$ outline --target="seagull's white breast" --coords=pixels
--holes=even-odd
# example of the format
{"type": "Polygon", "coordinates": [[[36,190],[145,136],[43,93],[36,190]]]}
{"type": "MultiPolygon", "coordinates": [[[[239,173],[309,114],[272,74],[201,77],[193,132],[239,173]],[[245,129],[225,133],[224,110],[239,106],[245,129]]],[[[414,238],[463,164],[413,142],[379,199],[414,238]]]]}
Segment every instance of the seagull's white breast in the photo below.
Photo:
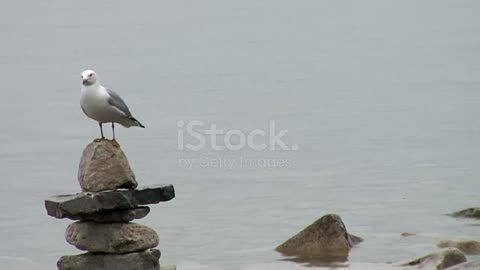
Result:
{"type": "Polygon", "coordinates": [[[125,121],[125,116],[119,113],[119,111],[110,105],[108,102],[109,95],[104,87],[99,85],[94,85],[90,86],[82,86],[80,102],[82,109],[87,116],[97,121],[102,123],[111,122],[121,122],[125,121]]]}

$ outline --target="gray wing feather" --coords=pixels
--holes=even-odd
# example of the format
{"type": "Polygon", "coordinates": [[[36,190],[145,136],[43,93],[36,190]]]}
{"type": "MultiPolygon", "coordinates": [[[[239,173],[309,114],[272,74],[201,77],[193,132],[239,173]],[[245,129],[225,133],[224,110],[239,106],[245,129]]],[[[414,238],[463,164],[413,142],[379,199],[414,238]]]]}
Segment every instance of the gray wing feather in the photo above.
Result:
{"type": "Polygon", "coordinates": [[[124,113],[126,117],[132,117],[128,107],[123,100],[117,93],[112,90],[108,89],[106,89],[106,90],[110,97],[108,99],[108,103],[113,106],[115,107],[124,113]]]}

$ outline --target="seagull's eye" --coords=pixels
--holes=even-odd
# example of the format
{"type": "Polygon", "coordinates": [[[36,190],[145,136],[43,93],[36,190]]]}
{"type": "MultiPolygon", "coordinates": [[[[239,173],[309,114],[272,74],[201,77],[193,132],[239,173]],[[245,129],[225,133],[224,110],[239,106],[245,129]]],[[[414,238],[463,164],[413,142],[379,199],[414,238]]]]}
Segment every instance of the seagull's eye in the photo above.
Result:
{"type": "Polygon", "coordinates": [[[93,75],[93,73],[89,74],[89,77],[92,77],[93,75]]]}

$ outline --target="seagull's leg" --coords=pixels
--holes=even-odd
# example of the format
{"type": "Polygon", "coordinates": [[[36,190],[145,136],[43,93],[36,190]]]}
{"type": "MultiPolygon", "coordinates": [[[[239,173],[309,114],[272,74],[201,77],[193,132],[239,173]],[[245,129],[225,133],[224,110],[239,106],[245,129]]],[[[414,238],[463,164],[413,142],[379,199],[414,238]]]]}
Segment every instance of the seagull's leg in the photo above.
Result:
{"type": "Polygon", "coordinates": [[[100,121],[99,123],[101,134],[101,138],[104,139],[105,139],[103,132],[102,124],[100,121]]]}
{"type": "Polygon", "coordinates": [[[114,126],[114,122],[110,123],[112,124],[112,128],[113,140],[115,140],[115,135],[114,126]]]}
{"type": "Polygon", "coordinates": [[[104,135],[103,134],[102,123],[99,122],[100,129],[101,133],[101,138],[98,138],[94,139],[94,142],[99,142],[105,139],[104,135]]]}
{"type": "Polygon", "coordinates": [[[119,143],[116,141],[115,136],[114,126],[114,122],[112,122],[112,135],[113,133],[112,145],[116,147],[120,147],[119,143]]]}

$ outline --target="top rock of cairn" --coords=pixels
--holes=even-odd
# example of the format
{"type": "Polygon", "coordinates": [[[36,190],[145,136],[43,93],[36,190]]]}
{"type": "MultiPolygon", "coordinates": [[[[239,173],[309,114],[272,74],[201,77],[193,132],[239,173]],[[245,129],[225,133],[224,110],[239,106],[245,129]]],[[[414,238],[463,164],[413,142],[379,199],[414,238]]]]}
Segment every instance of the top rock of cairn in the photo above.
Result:
{"type": "Polygon", "coordinates": [[[127,189],[134,189],[138,186],[133,172],[125,155],[118,145],[108,140],[96,140],[86,146],[84,150],[80,161],[78,173],[78,180],[83,192],[96,192],[108,190],[113,190],[122,188],[127,189]]]}

